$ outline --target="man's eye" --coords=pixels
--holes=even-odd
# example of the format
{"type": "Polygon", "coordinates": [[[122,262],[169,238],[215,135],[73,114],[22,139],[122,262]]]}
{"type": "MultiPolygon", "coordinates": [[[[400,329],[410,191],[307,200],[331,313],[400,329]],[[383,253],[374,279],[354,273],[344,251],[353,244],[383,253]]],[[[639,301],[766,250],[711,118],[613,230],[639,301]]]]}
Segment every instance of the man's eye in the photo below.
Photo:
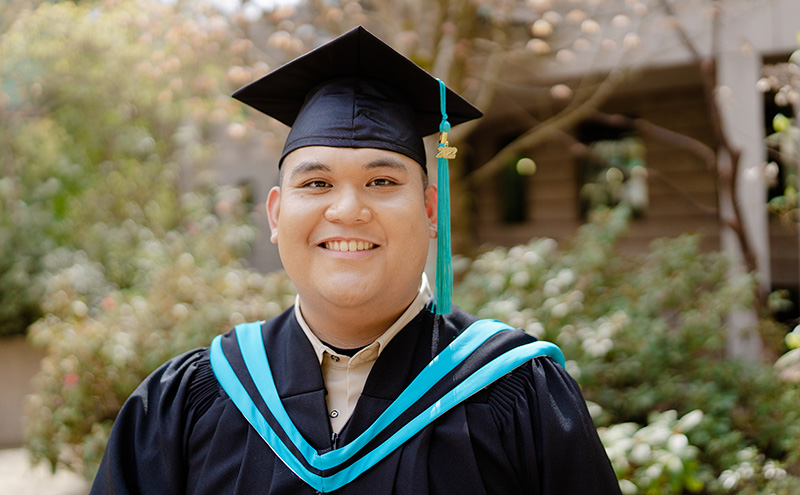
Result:
{"type": "Polygon", "coordinates": [[[326,181],[320,180],[314,180],[304,183],[302,187],[311,188],[323,188],[328,187],[328,183],[326,181]]]}
{"type": "Polygon", "coordinates": [[[396,184],[396,182],[390,179],[386,178],[376,178],[378,179],[373,179],[370,183],[371,185],[380,186],[385,186],[392,185],[396,184]]]}

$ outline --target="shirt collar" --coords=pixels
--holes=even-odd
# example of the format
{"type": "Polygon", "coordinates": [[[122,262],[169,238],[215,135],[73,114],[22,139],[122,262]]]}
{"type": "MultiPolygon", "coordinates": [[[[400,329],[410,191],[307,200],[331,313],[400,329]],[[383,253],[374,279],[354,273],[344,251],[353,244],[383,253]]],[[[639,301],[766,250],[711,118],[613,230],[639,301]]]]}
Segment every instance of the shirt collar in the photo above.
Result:
{"type": "MultiPolygon", "coordinates": [[[[354,359],[362,352],[367,349],[374,349],[377,351],[373,355],[377,358],[385,347],[395,335],[411,321],[425,306],[433,296],[426,274],[423,271],[420,287],[417,295],[410,305],[388,329],[372,343],[367,346],[354,356],[354,359]]],[[[299,295],[295,298],[294,314],[300,326],[314,349],[320,364],[322,364],[323,358],[325,353],[338,356],[338,354],[323,343],[312,331],[305,320],[302,314],[299,295]]]]}

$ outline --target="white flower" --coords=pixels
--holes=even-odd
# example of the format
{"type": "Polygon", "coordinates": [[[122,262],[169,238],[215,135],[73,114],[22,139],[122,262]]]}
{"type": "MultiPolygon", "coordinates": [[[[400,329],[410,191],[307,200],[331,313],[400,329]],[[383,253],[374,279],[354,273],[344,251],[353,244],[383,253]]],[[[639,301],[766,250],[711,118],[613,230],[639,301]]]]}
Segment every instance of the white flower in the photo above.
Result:
{"type": "Polygon", "coordinates": [[[277,302],[273,301],[269,301],[265,307],[265,316],[270,317],[275,316],[281,313],[281,307],[277,302]]]}
{"type": "Polygon", "coordinates": [[[560,294],[561,293],[561,289],[558,282],[554,279],[550,279],[545,282],[542,292],[545,297],[551,298],[560,294]]]}
{"type": "Polygon", "coordinates": [[[190,293],[194,286],[194,284],[190,277],[184,275],[179,278],[177,282],[179,290],[184,293],[190,293]]]}
{"type": "Polygon", "coordinates": [[[667,444],[667,448],[672,452],[678,455],[682,455],[686,450],[689,445],[689,441],[685,434],[680,433],[676,433],[669,437],[667,444]]]}
{"type": "Polygon", "coordinates": [[[740,475],[746,479],[751,479],[755,473],[755,469],[753,468],[752,464],[748,462],[744,462],[739,468],[740,469],[736,470],[742,474],[740,475]]]}
{"type": "Polygon", "coordinates": [[[631,450],[630,457],[631,461],[637,464],[641,465],[645,465],[649,461],[651,452],[651,446],[645,443],[637,443],[631,450]]]}
{"type": "Polygon", "coordinates": [[[538,250],[541,254],[546,255],[551,253],[555,251],[558,247],[558,243],[553,239],[548,238],[542,240],[537,243],[538,250]]]}
{"type": "Polygon", "coordinates": [[[546,330],[542,324],[538,321],[535,320],[528,323],[525,327],[525,331],[533,336],[538,338],[542,338],[545,334],[546,330]]]}
{"type": "Polygon", "coordinates": [[[660,464],[654,464],[650,466],[644,471],[646,476],[652,479],[658,479],[663,472],[663,466],[660,464]]]}
{"type": "Polygon", "coordinates": [[[85,318],[88,314],[88,307],[82,300],[76,300],[71,303],[70,308],[72,312],[75,316],[79,318],[85,318]]]}
{"type": "Polygon", "coordinates": [[[569,268],[564,268],[557,273],[556,279],[561,287],[565,287],[570,285],[574,283],[576,278],[572,270],[568,269],[569,268]]]}
{"type": "Polygon", "coordinates": [[[676,455],[672,454],[668,454],[665,459],[665,463],[667,468],[672,475],[677,475],[681,474],[684,470],[683,461],[676,455]]]}
{"type": "Polygon", "coordinates": [[[523,260],[529,265],[533,266],[537,265],[543,261],[543,258],[536,252],[531,250],[527,250],[523,255],[523,260]]]}
{"type": "Polygon", "coordinates": [[[620,489],[623,495],[636,495],[638,492],[638,488],[634,483],[629,480],[624,479],[619,481],[620,489]]]}
{"type": "Polygon", "coordinates": [[[183,303],[179,303],[174,305],[172,309],[172,313],[173,317],[179,320],[183,319],[189,315],[189,310],[186,305],[182,304],[183,303]]]}
{"type": "Polygon", "coordinates": [[[525,325],[525,321],[520,311],[513,311],[508,314],[506,322],[509,325],[515,328],[520,328],[525,325]]]}
{"type": "Polygon", "coordinates": [[[530,282],[530,275],[525,271],[520,271],[511,276],[509,283],[513,286],[522,288],[528,286],[530,282]]]}
{"type": "Polygon", "coordinates": [[[736,456],[739,461],[746,461],[753,460],[757,457],[758,453],[757,449],[754,447],[748,447],[737,452],[736,456]]]}
{"type": "Polygon", "coordinates": [[[569,375],[573,377],[575,380],[579,380],[581,376],[581,370],[577,362],[573,360],[568,360],[570,361],[566,361],[566,366],[565,368],[569,375]]]}
{"type": "Polygon", "coordinates": [[[704,415],[703,411],[699,410],[694,410],[686,414],[678,420],[677,429],[683,432],[689,431],[698,425],[699,425],[702,420],[704,415]]]}
{"type": "Polygon", "coordinates": [[[195,261],[192,255],[188,253],[183,253],[177,258],[177,263],[178,267],[184,269],[194,267],[195,261]]]}
{"type": "Polygon", "coordinates": [[[739,474],[734,472],[730,470],[725,470],[720,474],[719,479],[722,483],[724,489],[729,490],[733,489],[739,481],[739,474]]]}
{"type": "Polygon", "coordinates": [[[555,305],[552,310],[551,313],[552,316],[559,319],[567,315],[570,311],[570,306],[566,303],[562,302],[555,305]]]}

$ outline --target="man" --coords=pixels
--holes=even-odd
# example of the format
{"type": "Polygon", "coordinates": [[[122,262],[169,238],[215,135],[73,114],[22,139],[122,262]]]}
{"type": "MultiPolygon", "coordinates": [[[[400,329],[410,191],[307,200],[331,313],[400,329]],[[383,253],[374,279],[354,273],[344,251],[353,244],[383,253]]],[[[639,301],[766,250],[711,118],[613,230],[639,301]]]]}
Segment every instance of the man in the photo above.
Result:
{"type": "Polygon", "coordinates": [[[423,272],[430,238],[444,239],[438,262],[449,262],[448,238],[436,187],[427,183],[425,150],[420,136],[441,130],[440,163],[453,154],[445,137],[450,125],[481,116],[474,107],[362,28],[357,28],[238,91],[234,96],[292,127],[280,161],[280,185],[270,192],[267,203],[272,242],[277,243],[284,267],[299,293],[294,307],[272,320],[240,326],[215,340],[209,349],[199,349],[169,361],[146,380],[129,399],[117,419],[92,493],[293,494],[328,492],[362,494],[617,494],[619,487],[576,384],[556,361],[564,359],[558,350],[497,322],[485,322],[449,305],[447,263],[439,272],[435,298],[423,272]]]}

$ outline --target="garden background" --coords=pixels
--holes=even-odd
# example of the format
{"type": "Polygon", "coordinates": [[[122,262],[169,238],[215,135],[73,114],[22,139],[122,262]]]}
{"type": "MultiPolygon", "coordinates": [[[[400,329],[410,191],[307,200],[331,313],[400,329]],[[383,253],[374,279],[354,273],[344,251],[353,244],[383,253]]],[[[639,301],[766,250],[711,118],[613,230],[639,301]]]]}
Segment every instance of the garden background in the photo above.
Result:
{"type": "MultiPolygon", "coordinates": [[[[493,88],[504,83],[501,63],[524,63],[523,56],[571,67],[580,60],[553,33],[570,25],[586,35],[574,50],[605,46],[607,39],[589,37],[608,19],[619,27],[657,11],[670,20],[673,7],[704,12],[746,2],[561,0],[428,2],[335,1],[216,3],[122,0],[72,2],[0,1],[0,347],[23,338],[44,355],[25,403],[24,443],[36,461],[92,479],[116,413],[139,382],[166,359],[200,345],[235,324],[274,316],[293,303],[293,290],[260,233],[265,228],[259,186],[275,184],[274,162],[287,129],[229,99],[233,90],[355,25],[364,24],[484,107],[492,103],[493,88]],[[242,166],[259,177],[258,184],[238,179],[242,166]]],[[[736,190],[736,145],[719,125],[709,161],[725,155],[731,168],[718,167],[720,195],[734,198],[730,216],[718,215],[737,241],[710,251],[696,232],[660,239],[634,253],[622,247],[642,207],[618,192],[636,173],[606,174],[589,190],[584,224],[566,239],[537,238],[514,246],[494,247],[476,243],[470,222],[471,180],[461,161],[454,164],[457,303],[477,315],[501,319],[562,347],[571,373],[581,385],[623,489],[626,494],[788,494],[800,491],[799,333],[790,317],[797,302],[764,286],[757,248],[746,232],[736,190]],[[744,333],[749,346],[731,345],[744,333]]],[[[558,81],[548,86],[549,95],[567,102],[553,120],[538,123],[480,166],[479,178],[503,172],[496,164],[513,163],[520,174],[536,172],[537,157],[523,154],[537,136],[564,134],[602,105],[603,89],[634,68],[610,71],[583,97],[581,87],[558,81]]],[[[778,152],[787,177],[769,207],[796,228],[796,129],[792,115],[779,114],[765,146],[778,152]]],[[[797,67],[787,55],[779,74],[760,83],[787,107],[797,104],[797,67]]],[[[634,50],[641,41],[633,31],[618,33],[618,44],[634,50]]],[[[472,126],[452,135],[469,157],[472,126]]]]}

